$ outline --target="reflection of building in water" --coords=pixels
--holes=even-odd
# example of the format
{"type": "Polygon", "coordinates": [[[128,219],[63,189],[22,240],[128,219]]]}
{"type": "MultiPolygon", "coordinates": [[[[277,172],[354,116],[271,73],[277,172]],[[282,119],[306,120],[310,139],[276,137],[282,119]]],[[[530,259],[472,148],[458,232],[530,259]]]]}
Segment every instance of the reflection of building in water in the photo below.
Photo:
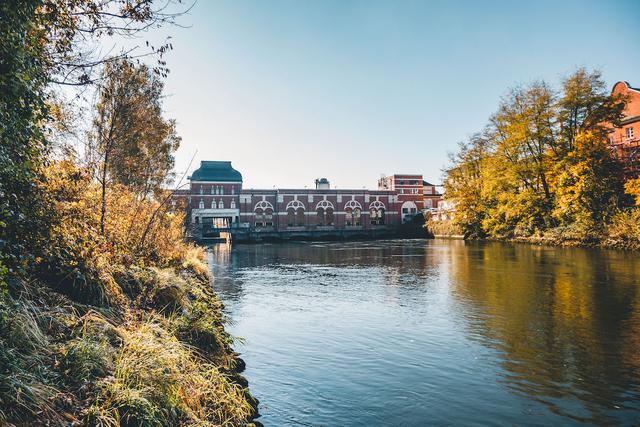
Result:
{"type": "Polygon", "coordinates": [[[426,202],[430,206],[436,206],[441,197],[434,185],[424,182],[421,175],[394,175],[380,179],[378,190],[358,189],[332,189],[329,180],[322,178],[316,179],[314,189],[246,189],[242,187],[242,175],[227,161],[203,161],[198,169],[191,174],[189,190],[176,191],[174,198],[184,200],[188,210],[188,219],[192,225],[203,230],[238,229],[270,231],[372,230],[393,227],[409,220],[423,209],[426,202]]]}

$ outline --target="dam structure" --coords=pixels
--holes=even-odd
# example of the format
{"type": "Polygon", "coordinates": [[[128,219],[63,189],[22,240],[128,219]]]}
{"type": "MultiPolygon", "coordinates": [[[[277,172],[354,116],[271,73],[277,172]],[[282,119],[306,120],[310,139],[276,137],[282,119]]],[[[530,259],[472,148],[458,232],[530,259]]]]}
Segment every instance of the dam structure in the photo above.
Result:
{"type": "Polygon", "coordinates": [[[233,168],[230,161],[202,161],[200,166],[189,178],[189,188],[175,191],[172,201],[184,207],[187,212],[187,227],[190,237],[197,241],[215,240],[224,237],[240,242],[256,242],[268,240],[322,240],[360,238],[388,238],[395,237],[402,225],[410,223],[426,207],[436,207],[441,198],[434,186],[424,181],[421,175],[394,175],[381,177],[376,190],[362,189],[332,189],[328,178],[316,178],[314,188],[308,189],[243,189],[242,173],[233,168]]]}

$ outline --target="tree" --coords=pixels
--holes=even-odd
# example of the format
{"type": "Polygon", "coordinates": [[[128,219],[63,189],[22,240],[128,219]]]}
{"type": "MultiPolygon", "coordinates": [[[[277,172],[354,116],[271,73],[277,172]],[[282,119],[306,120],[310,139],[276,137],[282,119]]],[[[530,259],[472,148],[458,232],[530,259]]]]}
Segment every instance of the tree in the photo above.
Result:
{"type": "Polygon", "coordinates": [[[467,144],[462,145],[458,154],[453,157],[453,166],[446,172],[445,189],[448,198],[456,203],[456,220],[470,235],[499,237],[528,236],[541,233],[559,225],[581,224],[583,231],[608,220],[623,203],[624,195],[622,188],[621,166],[607,147],[607,134],[611,126],[619,123],[625,100],[608,94],[599,72],[590,72],[581,68],[564,80],[559,91],[554,91],[544,82],[536,82],[510,90],[502,99],[497,112],[493,114],[481,138],[475,137],[467,144]]]}
{"type": "Polygon", "coordinates": [[[52,85],[86,86],[96,81],[95,72],[104,63],[124,58],[157,55],[158,63],[153,72],[160,76],[166,75],[167,71],[163,58],[164,53],[172,48],[170,42],[157,47],[147,44],[144,49],[116,50],[117,54],[107,57],[96,46],[110,36],[133,37],[150,28],[165,23],[173,23],[180,13],[168,12],[174,2],[170,0],[157,7],[152,0],[24,0],[16,2],[4,1],[0,3],[0,275],[6,268],[14,272],[31,263],[46,244],[46,238],[52,217],[47,195],[40,187],[43,177],[42,170],[48,159],[49,142],[47,133],[52,120],[49,110],[50,92],[52,85]]]}
{"type": "Polygon", "coordinates": [[[603,139],[592,132],[578,132],[573,139],[573,149],[563,158],[556,162],[553,180],[553,185],[558,198],[552,214],[564,225],[576,224],[588,230],[610,218],[617,211],[624,196],[622,166],[613,156],[603,139]]]}
{"type": "Polygon", "coordinates": [[[487,154],[487,140],[479,133],[470,138],[468,142],[459,144],[459,149],[458,153],[450,155],[452,165],[445,172],[444,188],[448,198],[456,201],[456,214],[453,222],[462,227],[465,235],[475,237],[483,237],[485,233],[481,225],[485,215],[485,205],[487,201],[482,198],[482,177],[483,167],[487,154]]]}
{"type": "Polygon", "coordinates": [[[174,153],[180,144],[180,138],[176,135],[175,122],[165,120],[162,116],[162,95],[163,83],[144,65],[136,66],[129,61],[123,60],[107,64],[104,71],[104,83],[101,88],[91,137],[95,153],[99,157],[98,166],[98,177],[102,190],[101,213],[101,230],[104,234],[107,188],[110,182],[122,184],[143,198],[161,187],[166,180],[174,164],[174,153]]]}
{"type": "Polygon", "coordinates": [[[39,170],[44,160],[46,142],[42,125],[48,118],[45,96],[46,74],[42,63],[43,47],[41,40],[43,33],[34,17],[40,1],[32,0],[15,3],[3,1],[0,6],[0,82],[0,283],[2,283],[3,262],[12,270],[18,269],[29,261],[23,257],[25,245],[29,242],[37,244],[41,239],[44,230],[37,215],[45,210],[35,184],[39,177],[39,170]]]}
{"type": "Polygon", "coordinates": [[[608,133],[610,124],[618,125],[623,116],[624,99],[610,95],[599,71],[588,71],[584,68],[580,68],[562,82],[562,96],[558,102],[559,141],[565,153],[571,151],[574,147],[575,140],[579,132],[591,132],[593,137],[605,139],[608,133]]]}
{"type": "Polygon", "coordinates": [[[498,202],[494,210],[495,215],[488,215],[487,226],[495,230],[504,229],[497,234],[507,234],[519,225],[522,233],[529,234],[537,229],[545,228],[551,225],[550,213],[553,202],[553,196],[548,185],[549,153],[555,148],[554,116],[555,110],[555,95],[545,82],[535,82],[527,86],[513,89],[502,99],[498,112],[491,117],[488,131],[494,150],[485,179],[487,192],[492,194],[498,202]]]}

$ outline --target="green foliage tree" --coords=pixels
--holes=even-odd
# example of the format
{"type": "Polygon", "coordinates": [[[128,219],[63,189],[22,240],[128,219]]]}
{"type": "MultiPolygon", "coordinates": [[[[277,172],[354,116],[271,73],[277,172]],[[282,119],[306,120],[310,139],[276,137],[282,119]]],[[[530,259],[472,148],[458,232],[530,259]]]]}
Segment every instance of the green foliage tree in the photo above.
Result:
{"type": "Polygon", "coordinates": [[[0,272],[20,270],[35,254],[24,249],[28,243],[37,248],[41,240],[44,225],[40,215],[45,211],[42,198],[36,186],[46,150],[46,140],[43,126],[48,118],[45,96],[46,76],[43,60],[44,47],[42,40],[44,34],[35,15],[41,2],[36,0],[17,2],[1,2],[0,7],[0,193],[0,262],[7,265],[4,269],[0,263],[0,272]]]}

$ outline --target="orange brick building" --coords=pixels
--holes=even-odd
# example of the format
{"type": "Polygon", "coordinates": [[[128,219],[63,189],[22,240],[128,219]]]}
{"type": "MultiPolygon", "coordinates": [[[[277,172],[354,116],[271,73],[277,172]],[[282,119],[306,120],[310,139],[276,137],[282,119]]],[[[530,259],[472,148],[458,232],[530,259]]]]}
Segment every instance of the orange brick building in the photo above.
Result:
{"type": "Polygon", "coordinates": [[[621,127],[613,127],[609,136],[610,146],[617,156],[624,162],[626,171],[628,177],[636,177],[640,175],[640,89],[632,87],[626,81],[620,81],[615,84],[612,90],[612,95],[621,95],[626,98],[626,102],[624,112],[624,117],[621,123],[621,127]]]}

